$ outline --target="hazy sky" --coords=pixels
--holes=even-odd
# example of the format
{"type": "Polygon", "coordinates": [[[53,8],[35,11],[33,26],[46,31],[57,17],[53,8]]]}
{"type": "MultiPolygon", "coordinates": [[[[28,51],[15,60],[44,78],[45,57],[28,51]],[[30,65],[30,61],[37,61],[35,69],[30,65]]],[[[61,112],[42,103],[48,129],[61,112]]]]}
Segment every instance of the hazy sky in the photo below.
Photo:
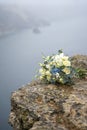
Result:
{"type": "Polygon", "coordinates": [[[85,3],[86,5],[87,1],[87,0],[0,0],[1,3],[17,3],[26,4],[27,3],[32,4],[30,3],[35,4],[53,4],[51,5],[56,4],[63,4],[61,5],[66,4],[84,4],[85,3]]]}

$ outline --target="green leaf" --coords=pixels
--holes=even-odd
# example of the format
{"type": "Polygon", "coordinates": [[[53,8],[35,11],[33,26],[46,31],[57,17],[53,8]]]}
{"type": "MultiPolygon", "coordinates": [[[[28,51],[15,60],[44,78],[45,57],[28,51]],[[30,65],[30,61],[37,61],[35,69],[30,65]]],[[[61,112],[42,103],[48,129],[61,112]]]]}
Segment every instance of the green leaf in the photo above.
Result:
{"type": "Polygon", "coordinates": [[[87,70],[82,68],[77,68],[76,71],[79,78],[85,78],[87,75],[87,70]]]}
{"type": "Polygon", "coordinates": [[[58,50],[59,55],[60,54],[63,53],[62,49],[58,50]]]}

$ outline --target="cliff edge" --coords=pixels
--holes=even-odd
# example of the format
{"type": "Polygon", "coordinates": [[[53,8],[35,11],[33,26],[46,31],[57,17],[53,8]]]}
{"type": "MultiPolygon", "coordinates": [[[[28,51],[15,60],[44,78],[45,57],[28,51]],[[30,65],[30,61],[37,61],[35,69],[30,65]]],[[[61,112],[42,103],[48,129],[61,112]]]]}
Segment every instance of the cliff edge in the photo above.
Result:
{"type": "MultiPolygon", "coordinates": [[[[12,93],[11,98],[11,110],[9,118],[9,122],[10,124],[13,128],[13,130],[87,130],[87,79],[82,79],[84,80],[76,80],[74,85],[70,86],[62,85],[56,85],[40,83],[40,81],[36,81],[26,85],[18,90],[12,93]]],[[[73,66],[80,67],[87,69],[87,56],[81,56],[80,55],[72,57],[72,62],[73,66]]]]}

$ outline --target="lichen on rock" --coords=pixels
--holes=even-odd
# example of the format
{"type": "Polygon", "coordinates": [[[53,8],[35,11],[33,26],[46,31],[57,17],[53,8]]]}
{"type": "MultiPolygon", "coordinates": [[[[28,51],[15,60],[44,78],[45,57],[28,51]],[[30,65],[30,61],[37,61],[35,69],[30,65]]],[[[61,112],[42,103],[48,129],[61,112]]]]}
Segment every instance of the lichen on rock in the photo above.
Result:
{"type": "MultiPolygon", "coordinates": [[[[18,90],[12,93],[11,98],[11,110],[9,118],[9,122],[11,126],[12,126],[14,130],[87,130],[87,81],[86,79],[84,80],[76,80],[75,84],[71,86],[61,85],[45,84],[38,81],[32,82],[31,83],[26,85],[18,90]]],[[[85,67],[87,67],[87,63],[85,61],[85,67]]],[[[80,60],[80,59],[81,58],[77,59],[80,60]]]]}

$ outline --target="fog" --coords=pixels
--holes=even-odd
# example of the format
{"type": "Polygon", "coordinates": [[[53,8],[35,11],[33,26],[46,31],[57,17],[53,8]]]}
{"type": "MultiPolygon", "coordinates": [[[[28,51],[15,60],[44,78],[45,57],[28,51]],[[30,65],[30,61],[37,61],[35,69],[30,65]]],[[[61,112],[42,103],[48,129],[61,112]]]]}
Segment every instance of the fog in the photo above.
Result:
{"type": "Polygon", "coordinates": [[[0,93],[0,103],[1,101],[0,110],[1,116],[0,130],[9,130],[13,129],[9,127],[8,122],[8,118],[10,111],[10,100],[11,92],[15,91],[16,90],[24,84],[25,84],[31,81],[34,77],[36,71],[38,67],[38,62],[42,61],[41,60],[41,53],[45,53],[43,54],[48,55],[55,53],[60,49],[62,48],[66,54],[72,55],[75,54],[87,54],[87,0],[0,0],[0,84],[1,88],[0,93]]]}
{"type": "Polygon", "coordinates": [[[35,4],[40,5],[58,5],[56,4],[61,5],[72,5],[76,4],[79,5],[80,4],[81,5],[85,3],[86,5],[87,1],[87,0],[0,0],[0,3],[5,3],[3,4],[7,3],[5,4],[9,3],[18,4],[24,4],[22,5],[27,4],[34,4],[37,5],[35,4]]]}
{"type": "Polygon", "coordinates": [[[63,20],[64,18],[64,17],[69,16],[68,18],[73,17],[86,16],[87,12],[87,0],[0,0],[0,3],[3,3],[5,5],[13,5],[20,6],[27,9],[32,12],[36,14],[40,17],[42,17],[42,16],[46,18],[47,16],[49,20],[50,18],[51,17],[55,18],[58,17],[62,17],[63,14],[63,20]]]}

